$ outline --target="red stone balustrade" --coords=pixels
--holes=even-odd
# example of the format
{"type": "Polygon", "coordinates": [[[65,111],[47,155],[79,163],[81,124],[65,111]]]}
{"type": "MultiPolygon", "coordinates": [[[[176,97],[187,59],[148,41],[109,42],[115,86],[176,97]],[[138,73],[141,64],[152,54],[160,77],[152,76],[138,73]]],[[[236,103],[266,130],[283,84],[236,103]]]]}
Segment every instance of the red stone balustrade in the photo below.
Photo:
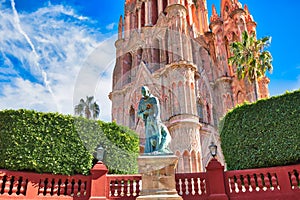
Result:
{"type": "Polygon", "coordinates": [[[70,176],[57,175],[47,174],[41,174],[26,172],[12,171],[4,170],[0,170],[0,199],[27,199],[25,200],[34,199],[80,199],[82,200],[89,199],[90,193],[90,176],[84,176],[80,175],[70,176]]]}
{"type": "Polygon", "coordinates": [[[300,199],[300,164],[297,165],[287,166],[256,169],[242,170],[229,171],[225,172],[226,188],[226,193],[230,199],[244,199],[255,200],[278,199],[293,200],[300,199]]]}
{"type": "Polygon", "coordinates": [[[206,173],[202,172],[204,173],[178,173],[175,175],[176,181],[176,191],[177,189],[179,195],[183,197],[184,200],[204,199],[208,197],[207,188],[207,177],[206,173]]]}
{"type": "MultiPolygon", "coordinates": [[[[206,172],[196,173],[178,173],[175,175],[178,194],[185,200],[237,200],[241,199],[246,200],[273,200],[277,199],[292,200],[300,199],[300,164],[296,165],[278,167],[242,170],[228,171],[224,172],[224,168],[216,159],[212,159],[206,168],[206,172]]],[[[20,199],[33,200],[94,200],[111,199],[134,200],[139,196],[141,189],[141,175],[108,175],[106,166],[100,162],[95,165],[91,171],[91,175],[87,176],[78,175],[72,176],[67,176],[48,174],[40,174],[27,172],[9,171],[0,169],[0,199],[5,200],[20,199]]]]}
{"type": "Polygon", "coordinates": [[[109,199],[122,199],[133,200],[137,198],[137,196],[139,196],[141,188],[141,175],[107,175],[107,190],[106,197],[109,197],[109,199]]]}

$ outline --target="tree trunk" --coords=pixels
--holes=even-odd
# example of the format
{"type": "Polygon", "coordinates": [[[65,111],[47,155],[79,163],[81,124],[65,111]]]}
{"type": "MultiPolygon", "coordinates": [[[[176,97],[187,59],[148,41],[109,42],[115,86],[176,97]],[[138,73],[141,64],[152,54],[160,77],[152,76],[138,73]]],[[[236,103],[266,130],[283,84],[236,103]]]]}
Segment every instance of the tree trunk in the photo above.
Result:
{"type": "Polygon", "coordinates": [[[259,98],[259,88],[257,75],[255,70],[254,79],[254,83],[255,97],[256,102],[259,98]]]}
{"type": "Polygon", "coordinates": [[[88,107],[89,106],[86,106],[85,111],[85,115],[87,119],[90,119],[91,117],[91,113],[88,107]]]}

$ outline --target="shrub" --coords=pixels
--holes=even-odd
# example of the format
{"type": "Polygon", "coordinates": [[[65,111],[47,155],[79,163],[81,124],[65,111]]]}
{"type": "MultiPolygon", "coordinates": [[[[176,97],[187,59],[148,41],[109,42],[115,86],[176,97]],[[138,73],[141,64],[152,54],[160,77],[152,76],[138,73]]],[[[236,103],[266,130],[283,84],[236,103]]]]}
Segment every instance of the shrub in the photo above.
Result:
{"type": "Polygon", "coordinates": [[[239,106],[228,113],[222,120],[220,128],[221,146],[227,165],[228,170],[244,169],[251,168],[267,167],[291,164],[296,163],[300,161],[300,90],[291,93],[287,93],[281,96],[273,97],[269,99],[260,100],[252,104],[246,104],[239,106]]]}
{"type": "Polygon", "coordinates": [[[137,173],[138,169],[137,162],[137,158],[139,150],[139,139],[137,134],[133,131],[126,127],[118,125],[114,122],[108,123],[100,121],[93,121],[82,118],[77,118],[75,125],[78,132],[88,151],[94,154],[97,147],[101,145],[105,149],[104,162],[109,168],[109,173],[124,174],[133,173],[137,173]],[[86,122],[91,121],[91,124],[86,122]]]}
{"type": "Polygon", "coordinates": [[[95,160],[93,156],[97,147],[101,144],[107,151],[104,162],[112,173],[132,173],[137,171],[137,165],[135,160],[138,153],[138,137],[134,132],[130,131],[124,127],[119,126],[114,123],[106,123],[99,121],[89,120],[79,117],[75,117],[68,115],[63,115],[56,113],[44,113],[26,110],[5,110],[0,112],[0,168],[12,170],[23,170],[44,173],[64,174],[68,175],[75,174],[88,174],[95,160]],[[128,156],[123,159],[123,155],[128,156]],[[127,159],[131,162],[126,162],[127,159]]]}

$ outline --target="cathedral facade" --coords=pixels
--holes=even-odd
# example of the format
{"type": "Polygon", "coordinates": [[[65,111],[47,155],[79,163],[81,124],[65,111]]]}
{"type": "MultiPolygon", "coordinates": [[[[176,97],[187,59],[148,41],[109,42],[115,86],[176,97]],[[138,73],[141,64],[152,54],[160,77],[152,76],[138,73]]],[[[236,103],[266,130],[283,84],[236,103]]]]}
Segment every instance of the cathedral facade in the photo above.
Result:
{"type": "MultiPolygon", "coordinates": [[[[241,39],[241,32],[246,31],[250,33],[256,33],[256,25],[246,5],[242,7],[238,0],[221,0],[220,16],[212,5],[212,14],[209,19],[206,0],[125,0],[125,16],[120,17],[118,32],[118,38],[115,43],[116,49],[116,62],[113,74],[113,87],[110,97],[112,104],[112,119],[118,123],[129,127],[134,130],[140,135],[141,149],[143,148],[145,135],[143,121],[137,118],[138,103],[141,97],[141,86],[145,85],[149,87],[152,94],[159,98],[161,109],[161,119],[168,128],[172,138],[170,148],[179,158],[177,172],[195,172],[204,171],[210,157],[208,146],[213,142],[220,148],[220,142],[218,128],[221,117],[225,115],[228,110],[245,101],[251,102],[256,101],[254,93],[254,84],[250,84],[247,80],[238,80],[235,74],[235,67],[228,65],[228,59],[231,55],[229,48],[230,43],[241,39]]],[[[268,97],[268,78],[261,78],[258,83],[259,87],[260,98],[268,97]]],[[[220,161],[224,161],[221,150],[217,156],[220,161]]]]}

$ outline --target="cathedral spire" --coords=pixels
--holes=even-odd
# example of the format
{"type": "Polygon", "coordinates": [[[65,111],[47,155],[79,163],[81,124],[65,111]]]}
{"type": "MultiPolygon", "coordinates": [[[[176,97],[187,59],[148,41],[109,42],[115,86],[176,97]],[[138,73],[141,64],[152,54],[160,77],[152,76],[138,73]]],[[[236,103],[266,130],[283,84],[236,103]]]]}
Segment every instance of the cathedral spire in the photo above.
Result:
{"type": "Polygon", "coordinates": [[[233,12],[238,9],[242,9],[242,4],[237,0],[233,0],[233,2],[231,6],[231,12],[233,12]]]}
{"type": "Polygon", "coordinates": [[[246,13],[246,18],[245,16],[246,22],[250,22],[254,21],[252,16],[249,11],[248,7],[245,3],[244,8],[244,9],[246,13]]]}
{"type": "Polygon", "coordinates": [[[252,15],[250,13],[247,5],[245,3],[244,8],[246,14],[245,15],[245,19],[247,27],[247,29],[249,33],[254,33],[255,35],[256,31],[256,23],[253,19],[252,15]]]}
{"type": "Polygon", "coordinates": [[[122,14],[119,19],[118,28],[118,39],[122,39],[123,25],[123,19],[122,14]]]}
{"type": "Polygon", "coordinates": [[[221,20],[220,19],[219,15],[218,15],[214,4],[212,4],[212,14],[210,18],[210,22],[212,23],[213,22],[221,20]]]}

